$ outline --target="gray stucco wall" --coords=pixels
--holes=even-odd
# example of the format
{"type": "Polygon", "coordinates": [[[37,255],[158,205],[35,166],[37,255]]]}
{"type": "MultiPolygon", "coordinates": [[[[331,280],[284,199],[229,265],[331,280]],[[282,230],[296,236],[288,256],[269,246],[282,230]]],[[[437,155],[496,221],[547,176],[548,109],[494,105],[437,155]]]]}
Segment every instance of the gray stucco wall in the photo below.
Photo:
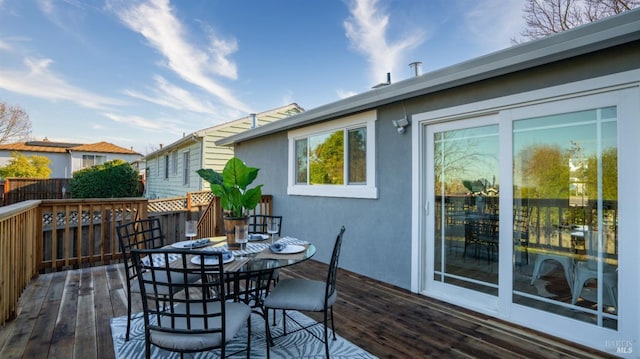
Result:
{"type": "MultiPolygon", "coordinates": [[[[279,134],[240,144],[235,150],[237,156],[251,166],[261,168],[256,183],[264,184],[263,193],[274,195],[274,214],[284,215],[282,234],[312,241],[319,249],[314,259],[325,262],[329,261],[333,243],[341,225],[346,227],[340,263],[343,268],[406,288],[410,287],[410,263],[408,259],[411,249],[411,139],[409,131],[401,136],[391,124],[391,119],[386,111],[380,111],[376,125],[376,155],[378,199],[353,199],[287,195],[287,157],[288,141],[286,133],[279,134]]],[[[390,116],[398,116],[392,110],[390,116]]]]}
{"type": "Polygon", "coordinates": [[[286,195],[287,177],[287,134],[282,133],[240,143],[235,147],[236,155],[250,165],[261,169],[257,181],[264,184],[263,192],[274,196],[274,213],[284,216],[283,234],[311,241],[318,247],[317,260],[328,262],[333,241],[341,225],[345,225],[346,229],[340,266],[345,269],[405,288],[410,289],[411,267],[411,131],[418,130],[417,126],[410,126],[404,135],[399,135],[391,124],[392,120],[415,114],[567,83],[637,68],[640,61],[640,42],[631,43],[577,58],[555,62],[513,74],[406,100],[378,108],[378,119],[376,123],[376,175],[379,198],[375,200],[293,196],[286,195]]]}

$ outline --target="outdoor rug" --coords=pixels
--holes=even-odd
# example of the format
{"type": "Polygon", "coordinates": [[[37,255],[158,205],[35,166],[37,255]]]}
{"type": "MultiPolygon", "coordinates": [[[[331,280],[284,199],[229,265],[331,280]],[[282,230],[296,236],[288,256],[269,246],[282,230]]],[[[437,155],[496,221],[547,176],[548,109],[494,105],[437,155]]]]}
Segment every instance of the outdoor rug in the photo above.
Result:
{"type": "MultiPolygon", "coordinates": [[[[127,316],[111,318],[111,328],[116,359],[133,359],[145,357],[144,324],[141,312],[133,316],[130,338],[129,342],[125,342],[127,316]]],[[[271,348],[271,358],[325,358],[324,344],[305,331],[301,330],[275,339],[275,346],[271,348]]],[[[331,340],[331,331],[329,331],[330,358],[377,358],[343,338],[336,335],[337,341],[331,340]]],[[[252,314],[251,353],[251,358],[266,358],[266,348],[264,319],[256,314],[252,314]]],[[[227,345],[227,353],[232,353],[246,348],[246,328],[242,328],[235,339],[227,345]]],[[[152,358],[180,358],[179,353],[168,352],[152,345],[152,358]]],[[[272,312],[270,312],[270,328],[274,337],[282,335],[281,311],[277,311],[276,326],[272,326],[272,312]]],[[[220,358],[219,349],[208,352],[185,354],[185,358],[220,358]]],[[[287,314],[293,316],[299,323],[314,323],[312,319],[301,313],[287,310],[287,314]]],[[[321,324],[310,328],[314,333],[322,338],[324,328],[321,324]]],[[[287,320],[287,331],[290,332],[298,327],[292,320],[287,320]]],[[[229,358],[246,358],[246,351],[243,350],[229,358]]]]}

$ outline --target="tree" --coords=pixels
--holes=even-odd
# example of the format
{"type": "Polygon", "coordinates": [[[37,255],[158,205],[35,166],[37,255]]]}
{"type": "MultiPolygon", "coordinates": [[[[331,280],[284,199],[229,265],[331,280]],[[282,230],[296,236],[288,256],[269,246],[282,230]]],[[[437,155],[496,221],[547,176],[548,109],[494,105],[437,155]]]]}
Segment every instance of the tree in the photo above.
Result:
{"type": "Polygon", "coordinates": [[[52,171],[49,167],[50,160],[47,157],[35,155],[28,157],[18,152],[12,152],[12,158],[6,166],[0,168],[0,177],[5,178],[10,177],[33,178],[49,178],[52,171]]]}
{"type": "MultiPolygon", "coordinates": [[[[601,162],[602,193],[599,194],[603,200],[618,200],[618,166],[617,148],[613,147],[614,148],[607,148],[602,151],[601,162]]],[[[599,195],[598,190],[598,159],[595,155],[588,159],[588,163],[586,171],[586,178],[588,193],[588,198],[591,200],[597,200],[599,195]]]]}
{"type": "Polygon", "coordinates": [[[558,146],[545,144],[539,144],[530,146],[522,150],[518,156],[516,172],[520,172],[523,179],[527,179],[527,183],[522,183],[520,188],[527,188],[527,196],[551,199],[569,199],[569,193],[570,174],[569,155],[558,146]]]}
{"type": "Polygon", "coordinates": [[[525,22],[527,27],[521,34],[525,40],[532,40],[544,37],[551,34],[561,32],[588,22],[596,21],[606,17],[624,12],[640,6],[640,0],[527,0],[523,9],[525,22]]]}
{"type": "Polygon", "coordinates": [[[313,184],[344,184],[344,138],[343,131],[337,131],[323,139],[322,143],[318,144],[314,150],[309,161],[310,171],[310,182],[313,184]]]}
{"type": "Polygon", "coordinates": [[[17,142],[28,139],[31,133],[31,123],[28,115],[25,110],[17,106],[12,106],[0,101],[0,143],[17,142]]]}
{"type": "Polygon", "coordinates": [[[120,159],[116,159],[103,164],[90,167],[74,172],[70,183],[70,187],[73,198],[110,198],[135,197],[139,195],[139,176],[137,172],[130,164],[125,161],[120,159]]]}

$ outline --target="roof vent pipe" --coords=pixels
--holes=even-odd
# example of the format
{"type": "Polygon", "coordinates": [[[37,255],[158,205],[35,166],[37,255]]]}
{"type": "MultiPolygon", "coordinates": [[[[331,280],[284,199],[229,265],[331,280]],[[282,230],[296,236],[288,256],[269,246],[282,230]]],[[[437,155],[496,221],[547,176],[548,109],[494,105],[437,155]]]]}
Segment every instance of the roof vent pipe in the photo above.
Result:
{"type": "Polygon", "coordinates": [[[391,73],[389,72],[387,72],[387,81],[383,83],[380,83],[372,87],[372,88],[376,89],[381,87],[386,86],[391,84],[391,73]]]}
{"type": "Polygon", "coordinates": [[[417,61],[409,64],[409,67],[413,68],[414,72],[414,76],[416,77],[421,75],[420,71],[421,69],[422,62],[417,61]]]}
{"type": "Polygon", "coordinates": [[[257,126],[256,115],[255,113],[251,113],[250,115],[251,119],[251,128],[256,128],[257,126]]]}

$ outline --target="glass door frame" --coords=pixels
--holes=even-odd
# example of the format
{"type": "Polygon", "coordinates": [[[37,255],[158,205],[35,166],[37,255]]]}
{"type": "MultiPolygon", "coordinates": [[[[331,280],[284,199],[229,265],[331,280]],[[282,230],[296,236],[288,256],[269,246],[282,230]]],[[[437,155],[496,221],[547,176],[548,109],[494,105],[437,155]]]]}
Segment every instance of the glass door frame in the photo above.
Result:
{"type": "MultiPolygon", "coordinates": [[[[420,126],[421,137],[425,144],[420,168],[421,173],[427,173],[423,179],[425,191],[425,201],[422,207],[426,209],[425,217],[426,221],[422,235],[425,240],[425,253],[433,253],[435,246],[435,205],[434,160],[434,142],[433,137],[434,133],[461,129],[494,125],[498,125],[499,155],[499,168],[500,188],[511,188],[510,170],[511,159],[503,157],[504,148],[510,148],[508,143],[503,140],[504,126],[501,122],[499,112],[490,114],[480,114],[472,118],[452,119],[445,122],[441,122],[420,126]],[[503,177],[508,182],[502,182],[503,177]]],[[[434,255],[424,255],[426,275],[422,279],[428,295],[455,302],[487,314],[499,315],[499,309],[504,306],[505,292],[510,292],[512,277],[511,266],[512,240],[501,230],[499,234],[498,269],[498,295],[496,296],[440,282],[434,279],[434,268],[435,264],[434,255]]],[[[512,204],[507,200],[510,196],[499,195],[499,223],[511,223],[511,212],[512,204]]]]}

